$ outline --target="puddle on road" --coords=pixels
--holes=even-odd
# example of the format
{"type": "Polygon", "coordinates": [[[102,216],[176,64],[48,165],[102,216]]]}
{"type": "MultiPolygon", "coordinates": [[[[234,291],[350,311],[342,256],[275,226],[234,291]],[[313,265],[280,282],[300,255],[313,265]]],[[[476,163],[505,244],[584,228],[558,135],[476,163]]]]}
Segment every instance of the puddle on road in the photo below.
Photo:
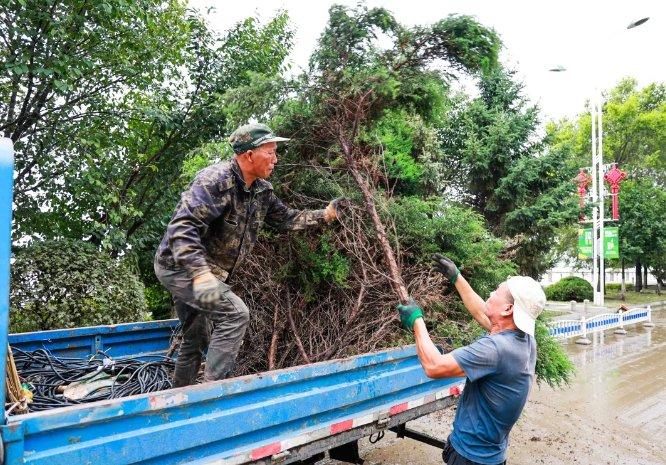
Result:
{"type": "Polygon", "coordinates": [[[662,440],[666,439],[666,316],[664,311],[654,312],[656,326],[652,328],[644,328],[640,323],[628,328],[627,335],[617,335],[610,331],[594,334],[592,345],[586,347],[570,342],[566,347],[578,370],[574,385],[575,395],[568,393],[559,393],[562,399],[567,401],[572,407],[578,407],[586,410],[600,420],[617,421],[633,428],[639,428],[650,435],[654,435],[662,440]]]}

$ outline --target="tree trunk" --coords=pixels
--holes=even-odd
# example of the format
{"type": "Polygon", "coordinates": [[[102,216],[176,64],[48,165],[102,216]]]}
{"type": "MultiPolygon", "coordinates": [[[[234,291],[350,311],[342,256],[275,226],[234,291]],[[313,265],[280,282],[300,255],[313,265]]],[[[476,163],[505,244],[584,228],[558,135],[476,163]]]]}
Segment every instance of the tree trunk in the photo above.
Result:
{"type": "Polygon", "coordinates": [[[407,303],[410,298],[403,280],[396,260],[395,255],[387,236],[386,229],[378,215],[374,201],[374,197],[369,183],[362,175],[354,158],[349,142],[342,137],[340,137],[341,144],[348,166],[353,177],[363,194],[366,208],[372,220],[375,229],[376,235],[382,249],[384,257],[388,267],[389,277],[391,284],[401,303],[407,303]]]}
{"type": "Polygon", "coordinates": [[[273,331],[269,348],[268,355],[268,369],[273,371],[276,367],[275,362],[278,346],[279,335],[282,330],[282,326],[279,317],[279,308],[276,304],[273,317],[273,331]]]}
{"type": "Polygon", "coordinates": [[[641,263],[637,260],[635,270],[636,268],[635,286],[635,290],[636,292],[640,292],[642,288],[642,267],[641,263]]]}
{"type": "Polygon", "coordinates": [[[648,269],[647,265],[644,265],[643,270],[643,274],[644,278],[643,279],[643,288],[647,290],[648,286],[648,269]]]}
{"type": "Polygon", "coordinates": [[[620,297],[621,301],[625,301],[626,299],[626,291],[625,270],[625,266],[624,259],[622,259],[621,262],[621,288],[620,297]]]}

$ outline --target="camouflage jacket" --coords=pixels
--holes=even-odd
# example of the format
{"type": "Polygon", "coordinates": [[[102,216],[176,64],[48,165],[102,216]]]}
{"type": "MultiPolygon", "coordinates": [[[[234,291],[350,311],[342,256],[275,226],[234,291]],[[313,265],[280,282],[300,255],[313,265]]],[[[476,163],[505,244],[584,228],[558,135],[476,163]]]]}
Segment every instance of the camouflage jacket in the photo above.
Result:
{"type": "Polygon", "coordinates": [[[186,269],[192,278],[210,271],[223,281],[244,261],[256,242],[258,233],[264,223],[278,230],[297,230],[324,223],[324,210],[297,210],[288,208],[275,194],[270,182],[257,178],[249,190],[246,186],[241,171],[236,160],[208,166],[198,173],[189,188],[183,193],[156,254],[155,261],[161,267],[172,270],[186,269]]]}

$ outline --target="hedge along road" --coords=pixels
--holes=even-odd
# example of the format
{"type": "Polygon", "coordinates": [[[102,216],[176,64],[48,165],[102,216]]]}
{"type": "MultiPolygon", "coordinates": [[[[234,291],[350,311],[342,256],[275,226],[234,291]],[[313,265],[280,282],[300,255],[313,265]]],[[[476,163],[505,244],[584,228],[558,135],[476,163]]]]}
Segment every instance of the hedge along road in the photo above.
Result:
{"type": "MultiPolygon", "coordinates": [[[[554,390],[546,386],[533,389],[527,407],[510,435],[508,464],[568,464],[597,465],[610,464],[662,465],[666,463],[666,453],[662,446],[666,434],[666,309],[653,311],[654,328],[644,328],[642,324],[629,326],[625,336],[619,336],[608,330],[602,337],[596,335],[592,346],[579,346],[570,341],[565,347],[577,366],[577,374],[571,386],[562,390],[554,390]]],[[[387,433],[386,438],[373,445],[364,440],[361,446],[361,456],[370,464],[374,463],[407,465],[414,464],[442,465],[441,450],[407,439],[396,439],[394,433],[387,433]]],[[[453,408],[423,418],[409,424],[411,428],[443,438],[449,434],[454,412],[453,408]]]]}

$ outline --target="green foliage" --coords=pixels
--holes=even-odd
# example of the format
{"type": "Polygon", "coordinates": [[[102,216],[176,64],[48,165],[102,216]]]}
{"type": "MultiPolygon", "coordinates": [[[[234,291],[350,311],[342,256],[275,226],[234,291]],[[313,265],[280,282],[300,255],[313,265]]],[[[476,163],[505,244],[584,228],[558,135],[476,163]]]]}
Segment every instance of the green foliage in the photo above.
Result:
{"type": "Polygon", "coordinates": [[[434,327],[434,334],[445,341],[448,346],[452,349],[468,345],[480,338],[484,333],[484,329],[472,319],[461,315],[459,321],[454,321],[450,320],[436,323],[434,327]]]}
{"type": "Polygon", "coordinates": [[[172,298],[169,292],[158,282],[156,283],[152,282],[145,286],[144,294],[148,311],[149,311],[153,319],[157,320],[168,319],[172,317],[172,298]]]}
{"type": "MultiPolygon", "coordinates": [[[[189,27],[185,17],[185,5],[179,0],[158,1],[154,0],[89,2],[78,0],[28,0],[1,3],[0,14],[4,19],[0,25],[0,34],[6,41],[2,49],[12,53],[0,53],[0,100],[0,128],[16,145],[15,209],[16,229],[20,236],[33,233],[53,237],[60,233],[79,236],[92,232],[90,228],[81,234],[81,211],[69,212],[78,198],[87,208],[86,194],[72,188],[98,160],[103,160],[111,139],[121,144],[131,101],[146,92],[152,83],[174,79],[174,72],[181,65],[189,27]]],[[[97,176],[85,180],[99,193],[102,189],[97,176]]],[[[136,143],[136,147],[144,147],[146,139],[136,143]]],[[[93,208],[85,211],[88,222],[93,208]]],[[[112,201],[108,189],[103,193],[112,201]]]]}
{"type": "Polygon", "coordinates": [[[512,208],[502,200],[495,197],[495,193],[502,179],[510,173],[516,162],[526,157],[532,157],[541,149],[540,142],[532,137],[538,127],[537,108],[529,105],[522,93],[522,85],[514,80],[514,72],[497,70],[482,77],[480,81],[480,96],[472,100],[462,99],[457,101],[442,130],[442,142],[448,158],[453,166],[458,167],[457,176],[461,183],[460,187],[468,197],[469,201],[486,219],[491,227],[498,229],[504,213],[512,208]]]}
{"type": "Polygon", "coordinates": [[[447,82],[443,80],[439,74],[435,72],[424,72],[410,79],[402,81],[400,88],[400,93],[397,97],[397,106],[405,108],[409,113],[418,115],[425,121],[431,123],[439,122],[442,119],[450,104],[449,99],[449,86],[447,82]]]}
{"type": "Polygon", "coordinates": [[[453,15],[447,19],[439,21],[432,27],[433,35],[438,39],[439,45],[444,47],[449,55],[457,57],[454,62],[462,68],[479,70],[488,73],[496,69],[498,63],[497,59],[501,45],[500,39],[493,30],[483,26],[470,16],[458,15],[453,15]]]}
{"type": "Polygon", "coordinates": [[[663,188],[656,186],[648,180],[630,180],[622,184],[619,197],[621,213],[619,226],[620,246],[621,257],[630,262],[638,261],[649,266],[656,266],[663,265],[666,260],[666,193],[663,188]]]}
{"type": "Polygon", "coordinates": [[[231,160],[234,154],[230,144],[225,141],[213,142],[202,145],[193,150],[184,157],[179,182],[179,190],[190,184],[198,172],[212,164],[227,160],[231,160]]]}
{"type": "Polygon", "coordinates": [[[414,129],[410,124],[410,117],[406,112],[388,111],[377,122],[374,128],[367,136],[370,142],[378,145],[383,156],[383,163],[389,178],[407,186],[400,190],[414,192],[418,186],[421,177],[423,173],[423,167],[414,156],[414,129]]]}
{"type": "Polygon", "coordinates": [[[444,254],[454,261],[459,266],[463,266],[462,273],[480,295],[487,295],[509,276],[516,273],[515,264],[501,258],[500,253],[504,245],[501,240],[491,235],[485,228],[483,220],[478,214],[465,207],[444,204],[437,198],[423,200],[416,197],[395,198],[388,206],[388,213],[395,223],[396,240],[403,258],[429,264],[431,254],[437,252],[444,254]]]}
{"type": "Polygon", "coordinates": [[[308,301],[315,298],[317,292],[323,283],[345,289],[347,281],[350,271],[350,264],[347,258],[332,245],[333,237],[329,230],[320,235],[316,242],[310,243],[304,240],[296,242],[296,250],[297,254],[289,265],[288,275],[297,277],[308,301]]]}
{"type": "MultiPolygon", "coordinates": [[[[134,253],[152,255],[180,193],[183,178],[187,178],[195,160],[188,158],[189,166],[182,166],[187,154],[212,140],[223,140],[228,132],[225,109],[220,101],[226,90],[249,83],[252,73],[278,74],[291,46],[293,35],[283,12],[263,24],[253,17],[243,21],[221,36],[214,33],[205,20],[179,0],[128,2],[124,0],[109,0],[98,6],[95,2],[36,0],[25,2],[10,2],[0,7],[3,18],[0,31],[11,43],[12,55],[0,55],[2,69],[29,68],[27,73],[0,74],[0,127],[16,144],[15,239],[30,236],[46,239],[85,238],[113,255],[126,253],[131,249],[134,253]]],[[[139,264],[151,268],[150,259],[140,259],[139,264]]]]}
{"type": "Polygon", "coordinates": [[[281,11],[264,25],[256,17],[250,17],[238,23],[226,34],[216,50],[223,68],[215,77],[227,80],[226,88],[233,88],[248,82],[250,74],[260,72],[270,75],[275,74],[284,68],[284,60],[291,50],[293,39],[293,32],[289,24],[289,18],[287,12],[281,11]]]}
{"type": "MultiPolygon", "coordinates": [[[[628,173],[629,179],[620,185],[620,254],[625,263],[647,265],[657,274],[666,269],[666,227],[664,223],[666,208],[666,198],[664,192],[666,185],[666,89],[663,83],[652,83],[639,90],[635,79],[626,78],[604,94],[603,117],[604,132],[603,149],[605,163],[615,162],[628,173]]],[[[547,127],[549,144],[555,149],[569,152],[569,166],[589,166],[591,120],[588,112],[584,112],[577,119],[560,121],[547,127]]],[[[571,236],[565,243],[569,244],[570,255],[575,256],[576,240],[571,236]]],[[[610,202],[607,202],[606,215],[610,215],[610,202]]]]}
{"type": "Polygon", "coordinates": [[[586,299],[591,301],[593,298],[593,290],[592,286],[589,282],[582,278],[574,276],[570,276],[562,279],[557,282],[550,285],[545,289],[545,293],[548,300],[559,301],[573,301],[581,302],[586,299]]]}
{"type": "MultiPolygon", "coordinates": [[[[548,249],[553,229],[567,219],[566,191],[553,173],[563,173],[566,149],[543,152],[540,138],[535,137],[536,109],[527,104],[511,74],[498,70],[499,36],[469,16],[452,15],[425,27],[406,27],[384,8],[333,6],[307,71],[290,80],[282,76],[294,36],[284,12],[265,22],[250,17],[220,36],[181,0],[107,0],[103,2],[28,0],[0,5],[0,33],[10,43],[0,51],[0,128],[17,143],[16,240],[29,236],[44,239],[72,238],[90,240],[92,247],[76,242],[40,243],[17,251],[18,270],[27,275],[28,251],[37,246],[40,262],[29,273],[48,273],[48,280],[64,284],[50,293],[57,296],[73,293],[80,298],[52,300],[17,283],[12,299],[12,316],[21,326],[72,326],[134,319],[147,305],[156,318],[167,316],[171,303],[152,273],[152,257],[180,192],[200,168],[231,156],[225,137],[236,125],[255,119],[270,123],[277,132],[294,138],[281,153],[274,180],[280,196],[293,206],[319,208],[332,198],[345,195],[361,206],[363,200],[343,149],[347,142],[363,179],[367,179],[402,266],[427,266],[431,252],[443,252],[463,266],[463,273],[483,296],[516,270],[498,236],[525,236],[517,259],[520,269],[535,275],[544,265],[533,258],[548,249]],[[481,94],[476,100],[448,95],[452,69],[481,77],[481,94]],[[95,283],[126,283],[111,297],[100,284],[84,289],[79,281],[85,274],[95,283]],[[46,258],[53,258],[60,270],[100,263],[94,271],[56,273],[46,258]],[[146,291],[123,262],[111,257],[133,258],[146,291]]],[[[344,253],[339,234],[303,231],[290,238],[291,259],[280,275],[314,302],[321,293],[348,290],[358,264],[344,253]]],[[[453,325],[437,320],[440,332],[452,341],[468,341],[479,329],[459,312],[453,325]]]]}
{"type": "Polygon", "coordinates": [[[342,5],[333,5],[329,10],[329,21],[326,29],[319,40],[318,48],[312,56],[310,61],[311,67],[332,72],[343,72],[351,74],[361,71],[366,67],[368,63],[373,61],[378,49],[372,44],[380,33],[389,34],[395,34],[400,27],[391,13],[382,8],[376,8],[368,9],[362,5],[353,11],[342,5]]]}
{"type": "MultiPolygon", "coordinates": [[[[636,79],[624,78],[615,87],[604,93],[605,100],[602,111],[603,115],[603,154],[605,163],[617,162],[623,170],[627,170],[632,174],[651,178],[661,186],[666,188],[666,86],[662,83],[652,83],[639,90],[636,79]]],[[[591,121],[589,112],[585,111],[574,121],[564,120],[548,126],[548,132],[556,135],[557,143],[568,144],[572,151],[572,158],[576,166],[589,166],[591,147],[591,121]]]]}
{"type": "Polygon", "coordinates": [[[517,162],[508,175],[502,179],[495,193],[495,198],[500,200],[507,209],[501,224],[501,232],[511,237],[520,237],[519,245],[513,258],[519,267],[520,273],[537,278],[553,265],[558,257],[556,239],[563,228],[575,223],[578,212],[578,205],[570,181],[573,177],[575,170],[567,168],[567,153],[563,151],[551,150],[538,157],[526,157],[517,162]]]}
{"type": "Polygon", "coordinates": [[[248,82],[230,89],[226,91],[221,100],[227,123],[227,127],[230,133],[237,127],[253,120],[262,120],[274,128],[280,126],[280,113],[278,109],[288,101],[289,94],[294,85],[277,75],[268,75],[255,72],[247,72],[248,82]],[[278,121],[266,121],[266,115],[277,115],[278,121]]]}
{"type": "Polygon", "coordinates": [[[514,79],[514,72],[498,69],[483,76],[480,83],[480,96],[472,100],[464,98],[454,99],[451,111],[447,114],[440,132],[442,146],[446,156],[445,161],[451,168],[446,178],[450,183],[448,190],[464,200],[482,214],[491,230],[501,236],[514,238],[514,259],[519,266],[519,272],[537,278],[552,265],[555,257],[550,254],[558,228],[575,221],[577,210],[570,180],[576,172],[567,164],[569,153],[563,148],[546,150],[542,139],[537,135],[538,125],[537,107],[529,105],[523,94],[521,84],[514,79]]]}
{"type": "Polygon", "coordinates": [[[537,358],[535,371],[536,375],[537,383],[545,382],[550,386],[554,388],[561,387],[570,383],[575,372],[575,367],[567,355],[561,344],[548,333],[547,319],[541,315],[536,321],[535,334],[535,338],[537,346],[537,358]]]}
{"type": "Polygon", "coordinates": [[[37,242],[25,247],[17,248],[14,255],[15,259],[11,271],[10,298],[10,331],[21,332],[120,323],[147,319],[144,286],[126,263],[99,252],[91,245],[82,241],[55,241],[37,242]]]}

